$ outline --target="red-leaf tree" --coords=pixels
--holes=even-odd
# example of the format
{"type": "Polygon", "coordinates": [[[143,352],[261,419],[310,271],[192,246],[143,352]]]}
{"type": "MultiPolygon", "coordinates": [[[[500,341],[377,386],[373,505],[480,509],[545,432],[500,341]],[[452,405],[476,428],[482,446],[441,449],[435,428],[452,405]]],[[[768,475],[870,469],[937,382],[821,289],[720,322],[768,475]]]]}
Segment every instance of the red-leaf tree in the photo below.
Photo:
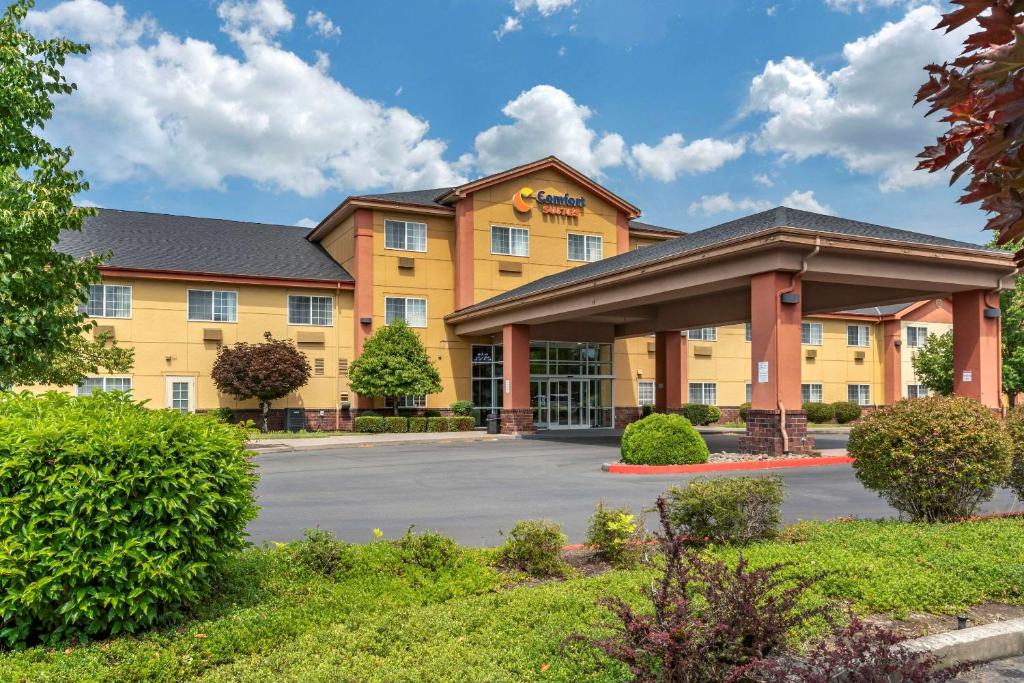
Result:
{"type": "Polygon", "coordinates": [[[241,400],[255,399],[259,401],[263,422],[263,431],[268,431],[268,415],[271,401],[281,398],[305,385],[310,378],[311,368],[306,356],[295,347],[290,340],[275,340],[270,333],[265,332],[265,342],[256,344],[241,342],[221,348],[214,363],[211,376],[219,391],[241,400]]]}
{"type": "Polygon", "coordinates": [[[985,227],[997,232],[999,245],[1024,237],[1024,40],[1024,0],[950,0],[955,7],[945,14],[936,28],[950,32],[975,20],[978,28],[965,39],[963,52],[954,62],[927,66],[929,81],[918,90],[916,102],[926,101],[931,105],[927,115],[940,111],[947,112],[941,120],[950,126],[946,133],[921,153],[918,168],[934,172],[952,166],[951,184],[969,172],[970,180],[959,202],[964,204],[981,201],[981,209],[993,214],[985,227]]]}

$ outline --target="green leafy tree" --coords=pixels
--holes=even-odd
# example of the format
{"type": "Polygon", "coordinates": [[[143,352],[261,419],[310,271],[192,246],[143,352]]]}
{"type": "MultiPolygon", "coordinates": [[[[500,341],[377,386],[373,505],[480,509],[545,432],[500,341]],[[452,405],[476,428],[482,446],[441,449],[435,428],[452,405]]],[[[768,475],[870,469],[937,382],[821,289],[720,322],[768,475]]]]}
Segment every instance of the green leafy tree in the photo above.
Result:
{"type": "Polygon", "coordinates": [[[944,396],[952,395],[953,389],[953,339],[952,332],[947,332],[941,335],[930,334],[925,345],[915,352],[912,362],[915,373],[921,383],[931,391],[944,396]]]}
{"type": "Polygon", "coordinates": [[[397,415],[397,403],[400,396],[433,394],[442,391],[439,372],[430,359],[425,348],[419,338],[404,322],[397,321],[376,331],[372,337],[366,341],[362,354],[352,363],[349,376],[351,389],[362,396],[391,398],[397,415]]]}
{"type": "Polygon", "coordinates": [[[80,171],[68,170],[72,149],[55,147],[38,134],[53,115],[53,97],[70,94],[75,88],[60,72],[68,55],[84,54],[88,47],[62,38],[38,40],[20,27],[34,1],[19,0],[0,14],[0,387],[58,380],[62,384],[76,384],[83,375],[103,367],[112,372],[126,371],[124,350],[81,336],[93,326],[79,309],[90,283],[97,282],[99,257],[80,259],[53,250],[61,231],[80,230],[83,218],[92,210],[75,206],[72,199],[89,188],[80,171]]]}

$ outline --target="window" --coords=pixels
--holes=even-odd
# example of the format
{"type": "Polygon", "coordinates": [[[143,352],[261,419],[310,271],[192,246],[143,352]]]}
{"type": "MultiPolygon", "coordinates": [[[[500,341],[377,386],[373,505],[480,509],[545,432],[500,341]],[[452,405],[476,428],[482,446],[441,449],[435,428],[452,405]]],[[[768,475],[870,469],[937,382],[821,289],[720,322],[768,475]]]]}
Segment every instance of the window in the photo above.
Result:
{"type": "Polygon", "coordinates": [[[717,328],[713,327],[709,327],[707,328],[699,328],[690,330],[686,333],[689,340],[711,341],[717,341],[717,328]]]}
{"type": "Polygon", "coordinates": [[[711,405],[717,405],[717,385],[714,383],[689,383],[689,403],[711,405]]]}
{"type": "Polygon", "coordinates": [[[745,383],[745,403],[752,403],[752,383],[745,383]]]}
{"type": "Polygon", "coordinates": [[[491,226],[491,250],[492,254],[529,257],[529,229],[498,226],[491,226]]]}
{"type": "Polygon", "coordinates": [[[751,322],[745,322],[745,342],[752,342],[752,326],[751,322]]]}
{"type": "Polygon", "coordinates": [[[389,325],[396,320],[404,321],[410,327],[423,328],[427,327],[427,300],[422,298],[385,297],[385,324],[389,325]]]}
{"type": "Polygon", "coordinates": [[[855,346],[866,347],[870,345],[870,327],[866,325],[848,325],[848,346],[855,346]]]}
{"type": "Polygon", "coordinates": [[[87,377],[77,386],[77,396],[89,396],[97,389],[104,392],[117,391],[127,393],[131,391],[132,385],[131,377],[87,377]]]}
{"type": "Polygon", "coordinates": [[[924,346],[927,340],[928,334],[928,328],[923,326],[909,326],[906,328],[907,334],[907,345],[911,348],[919,348],[924,346]]]}
{"type": "Polygon", "coordinates": [[[89,317],[124,318],[131,318],[132,302],[132,290],[130,286],[96,284],[89,286],[87,302],[85,306],[85,312],[89,317]]]}
{"type": "Polygon", "coordinates": [[[848,401],[863,406],[871,405],[870,392],[870,385],[862,384],[852,384],[848,386],[848,401]]]}
{"type": "Polygon", "coordinates": [[[601,259],[603,249],[601,236],[568,233],[568,260],[575,261],[580,261],[593,262],[601,259]]]}
{"type": "Polygon", "coordinates": [[[929,395],[926,387],[921,384],[911,384],[907,386],[907,390],[906,394],[907,398],[925,398],[929,395]]]}
{"type": "Polygon", "coordinates": [[[320,296],[288,295],[288,324],[295,325],[331,326],[333,322],[333,296],[320,296]]]}
{"type": "Polygon", "coordinates": [[[472,402],[477,408],[484,409],[496,408],[502,406],[502,393],[501,388],[503,372],[502,357],[502,346],[474,345],[471,352],[472,402]]]}
{"type": "Polygon", "coordinates": [[[801,384],[802,403],[823,403],[823,384],[801,384]]]}
{"type": "Polygon", "coordinates": [[[655,405],[655,382],[651,380],[638,380],[637,390],[639,406],[650,405],[655,405]]]}
{"type": "Polygon", "coordinates": [[[426,395],[406,395],[399,397],[399,407],[406,408],[425,408],[427,404],[426,399],[426,395]]]}
{"type": "Polygon", "coordinates": [[[421,252],[427,252],[426,231],[427,227],[425,223],[386,220],[385,225],[385,248],[421,252]]]}
{"type": "Polygon", "coordinates": [[[188,302],[188,321],[237,322],[237,293],[232,291],[191,290],[187,292],[188,302]]]}
{"type": "Polygon", "coordinates": [[[801,343],[808,345],[822,345],[823,331],[823,323],[813,323],[803,322],[801,325],[801,343]]]}

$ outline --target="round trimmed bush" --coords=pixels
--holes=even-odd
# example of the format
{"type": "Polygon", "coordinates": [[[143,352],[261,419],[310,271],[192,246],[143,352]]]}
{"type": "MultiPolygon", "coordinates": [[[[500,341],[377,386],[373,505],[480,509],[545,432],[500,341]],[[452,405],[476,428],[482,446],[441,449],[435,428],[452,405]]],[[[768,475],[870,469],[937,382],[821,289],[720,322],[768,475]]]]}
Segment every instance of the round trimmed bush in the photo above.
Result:
{"type": "Polygon", "coordinates": [[[841,402],[831,404],[836,422],[840,424],[847,424],[861,417],[863,411],[860,405],[849,401],[841,402]]]}
{"type": "Polygon", "coordinates": [[[748,413],[751,408],[751,402],[746,402],[739,405],[738,411],[739,417],[741,421],[746,422],[748,413]]]}
{"type": "Polygon", "coordinates": [[[720,410],[717,406],[702,404],[691,404],[683,405],[681,411],[683,416],[693,424],[700,426],[705,426],[713,423],[719,420],[721,416],[720,410]]]}
{"type": "Polygon", "coordinates": [[[894,507],[916,521],[944,521],[972,515],[981,503],[991,498],[996,488],[1005,482],[1010,471],[1012,444],[998,417],[982,404],[964,397],[936,397],[899,401],[866,417],[852,429],[848,446],[857,478],[868,488],[877,491],[894,507]]]}
{"type": "Polygon", "coordinates": [[[1024,407],[1016,407],[1008,413],[1006,421],[1006,428],[1011,440],[1012,454],[1012,465],[1007,484],[1019,499],[1024,500],[1024,407]]]}
{"type": "Polygon", "coordinates": [[[831,422],[835,416],[835,410],[833,405],[824,403],[816,403],[811,402],[803,404],[802,408],[807,414],[807,418],[808,422],[820,424],[831,422]]]}
{"type": "Polygon", "coordinates": [[[51,644],[136,632],[177,617],[204,595],[219,562],[244,545],[246,524],[257,515],[253,497],[257,477],[247,457],[245,432],[212,416],[148,409],[118,393],[76,398],[54,392],[39,396],[0,393],[0,567],[0,641],[10,646],[40,642],[51,644]]]}
{"type": "Polygon", "coordinates": [[[654,465],[695,464],[708,462],[709,453],[706,443],[688,420],[680,415],[656,413],[627,425],[621,440],[621,455],[623,463],[654,465]]]}
{"type": "Polygon", "coordinates": [[[473,411],[474,406],[471,401],[463,400],[459,400],[452,403],[450,407],[453,415],[458,416],[471,416],[473,411]]]}

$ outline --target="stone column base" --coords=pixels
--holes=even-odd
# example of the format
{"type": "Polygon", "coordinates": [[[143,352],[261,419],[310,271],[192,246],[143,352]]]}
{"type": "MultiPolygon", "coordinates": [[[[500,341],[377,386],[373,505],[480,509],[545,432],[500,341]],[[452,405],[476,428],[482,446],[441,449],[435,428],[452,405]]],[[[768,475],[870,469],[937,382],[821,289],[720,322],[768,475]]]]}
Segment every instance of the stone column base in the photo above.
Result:
{"type": "Polygon", "coordinates": [[[747,454],[762,454],[774,457],[779,457],[789,453],[797,455],[807,455],[814,451],[814,438],[807,433],[807,416],[805,410],[786,411],[786,429],[788,436],[788,452],[785,446],[782,431],[780,427],[780,410],[758,410],[750,409],[747,414],[746,435],[739,437],[739,452],[747,454]]]}
{"type": "Polygon", "coordinates": [[[537,432],[533,420],[533,408],[500,408],[501,426],[501,433],[506,434],[532,434],[537,432]]]}

